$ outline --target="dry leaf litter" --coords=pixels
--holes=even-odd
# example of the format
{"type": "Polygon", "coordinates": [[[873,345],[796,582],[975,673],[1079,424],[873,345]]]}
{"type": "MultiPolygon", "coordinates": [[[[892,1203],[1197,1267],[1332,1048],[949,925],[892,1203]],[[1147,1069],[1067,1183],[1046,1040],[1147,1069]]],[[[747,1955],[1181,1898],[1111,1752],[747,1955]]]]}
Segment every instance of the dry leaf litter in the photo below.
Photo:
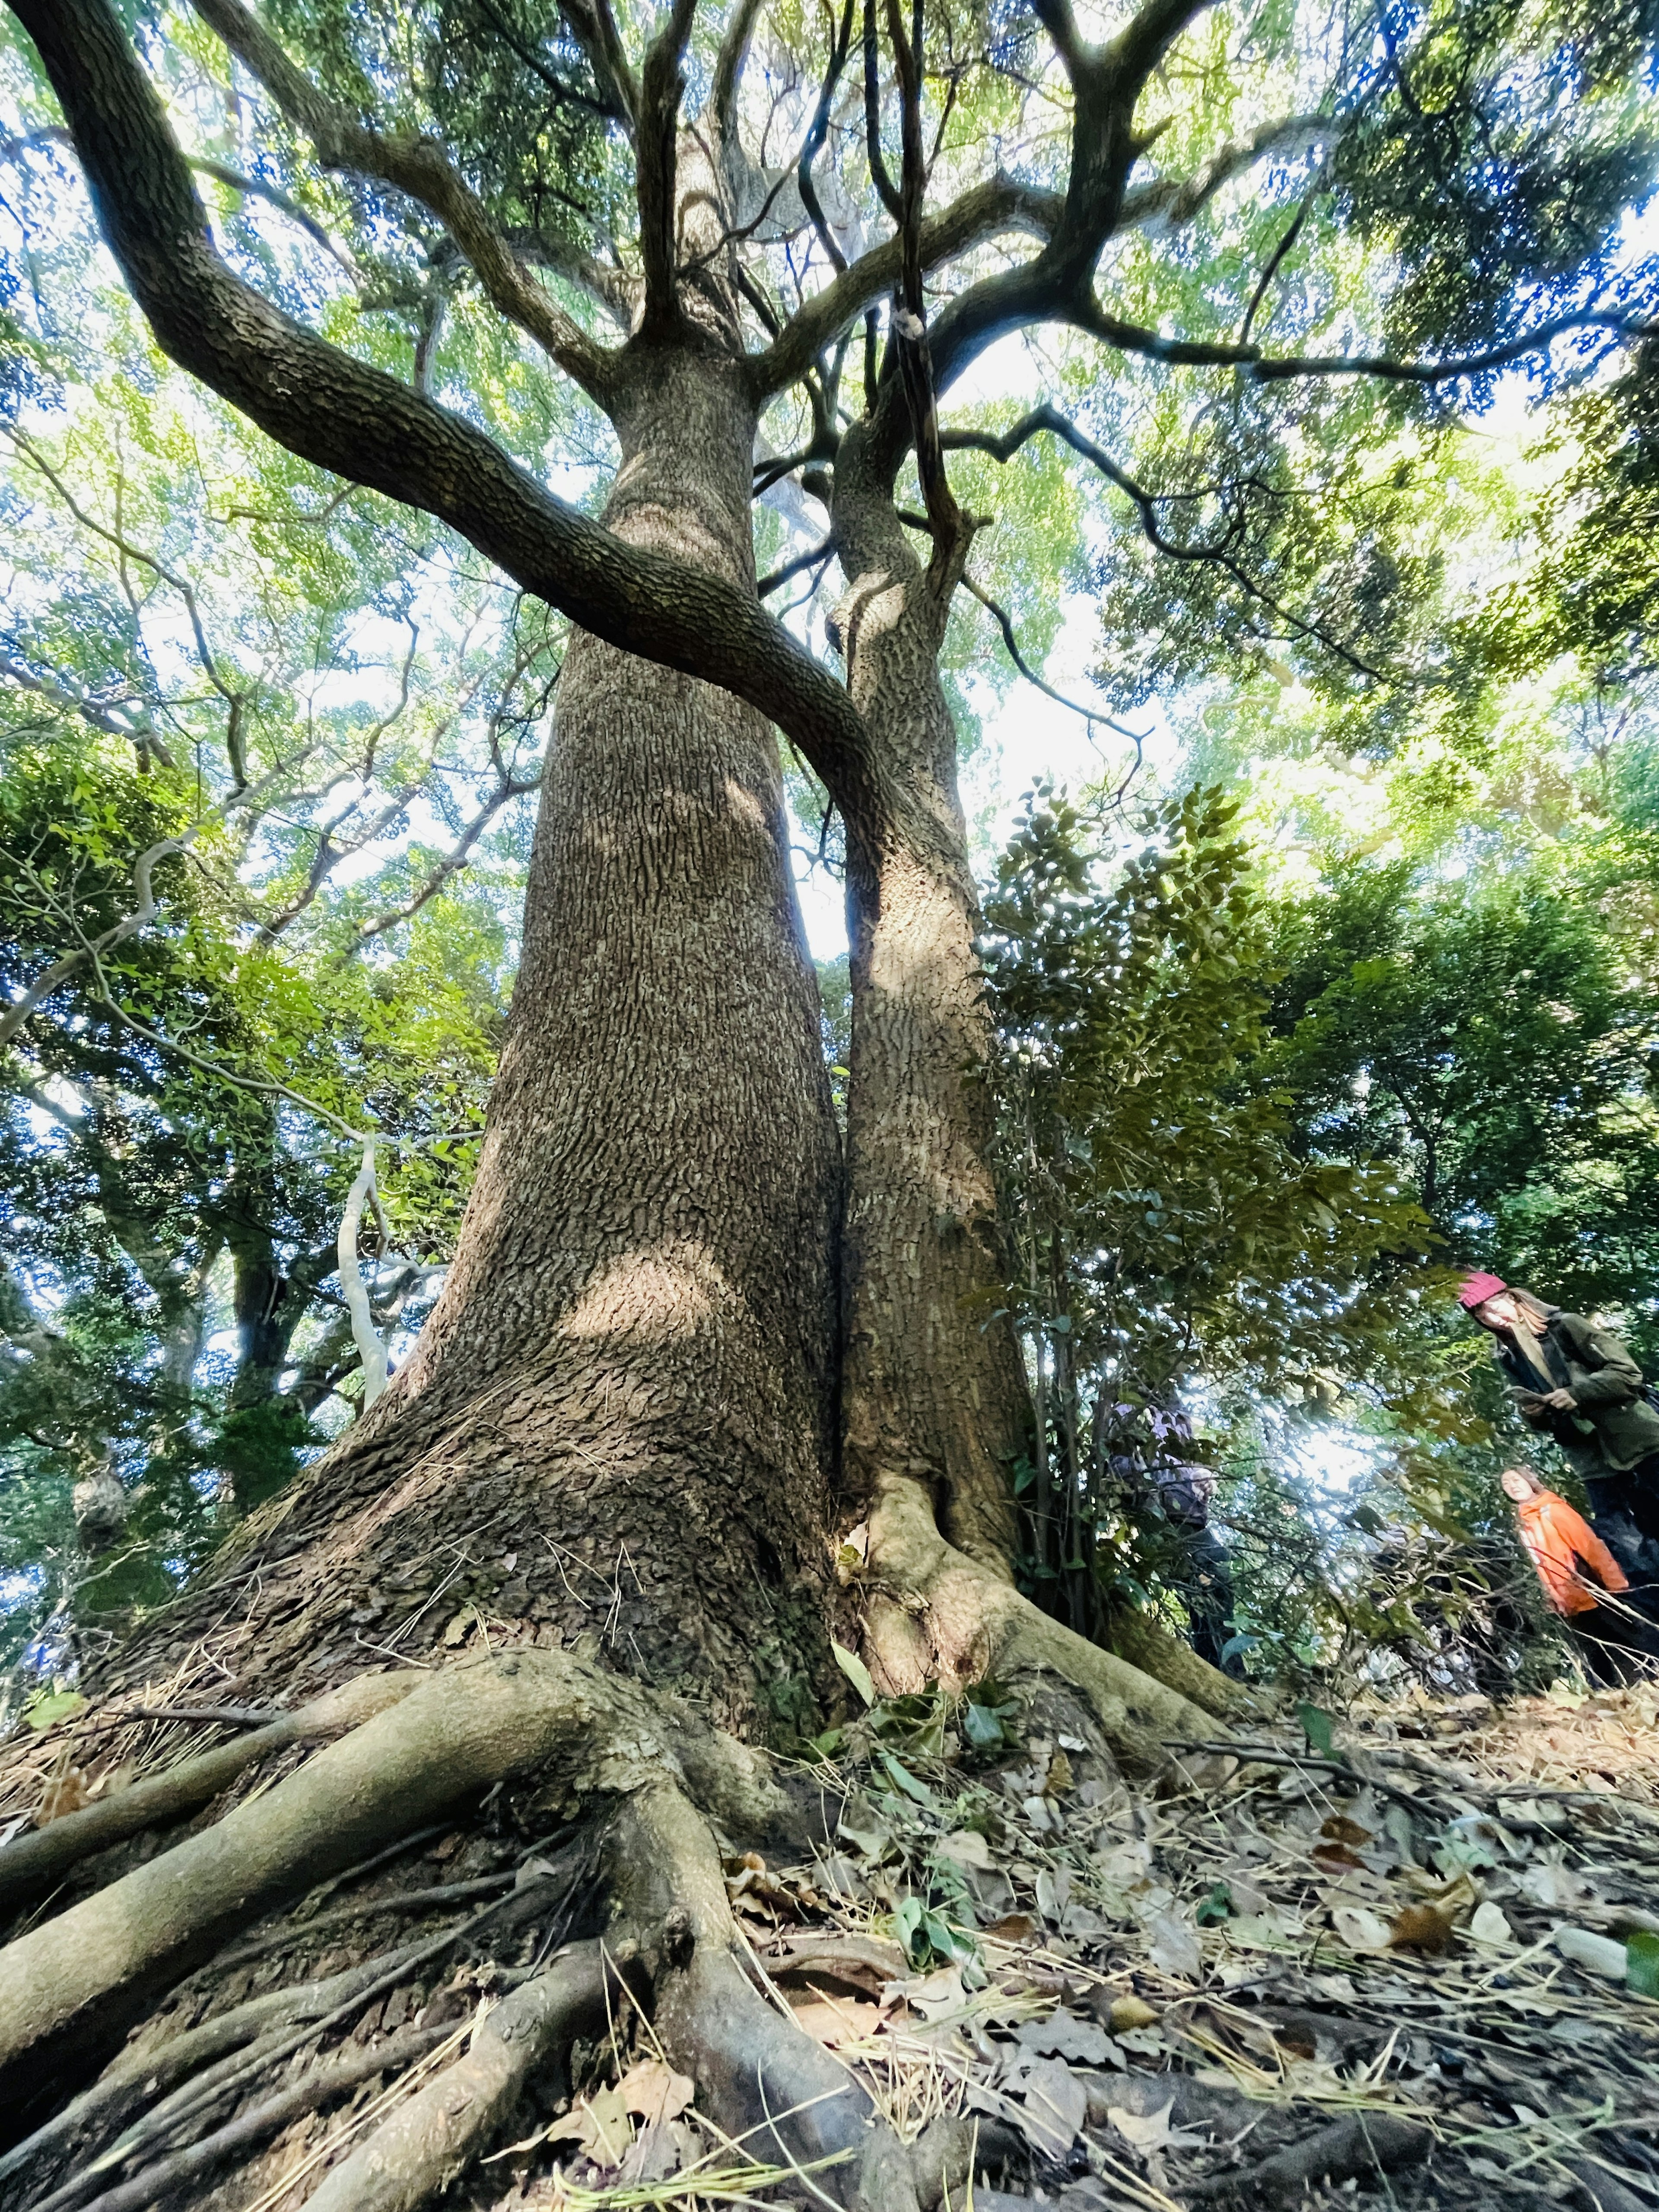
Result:
{"type": "MultiPolygon", "coordinates": [[[[1510,2208],[1542,2200],[1614,2212],[1659,2206],[1659,1778],[1654,1759],[1659,1686],[1590,1692],[1565,1686],[1498,1710],[1480,1698],[1357,1708],[1339,1723],[1310,1710],[1235,1741],[1187,1747],[1188,1785],[1128,1789],[1078,1738],[1042,1735],[1014,1700],[983,1685],[953,1711],[934,1696],[880,1700],[798,1776],[827,1840],[793,1863],[732,1850],[726,1876],[758,1980],[781,2013],[832,2050],[907,2140],[939,2115],[968,2116],[980,2129],[975,2177],[951,2212],[1030,2203],[1164,2212],[1207,2203],[1510,2208]]],[[[475,2207],[636,2208],[826,2202],[821,2175],[765,2163],[708,2122],[638,2013],[621,2008],[606,2040],[574,2051],[567,2090],[451,2196],[475,2207]]],[[[544,1880],[567,1902],[582,1877],[498,1832],[423,1838],[381,1880],[405,1892],[422,1856],[433,1881],[525,1898],[525,1907],[345,2031],[356,2044],[443,2029],[412,2069],[295,2122],[257,2161],[195,2202],[251,2212],[297,2208],[323,2167],[455,2052],[499,1995],[547,1957],[557,1923],[528,1912],[544,1880]]],[[[137,1723],[104,1747],[46,1741],[6,1780],[35,1820],[107,1787],[109,1772],[172,1762],[198,1730],[185,1721],[137,1723]]],[[[326,1948],[325,1912],[349,1921],[336,1881],[296,1911],[318,1931],[307,1972],[326,1975],[355,1954],[326,1948]]],[[[195,2015],[246,1996],[281,1937],[253,1941],[195,2015]]]]}

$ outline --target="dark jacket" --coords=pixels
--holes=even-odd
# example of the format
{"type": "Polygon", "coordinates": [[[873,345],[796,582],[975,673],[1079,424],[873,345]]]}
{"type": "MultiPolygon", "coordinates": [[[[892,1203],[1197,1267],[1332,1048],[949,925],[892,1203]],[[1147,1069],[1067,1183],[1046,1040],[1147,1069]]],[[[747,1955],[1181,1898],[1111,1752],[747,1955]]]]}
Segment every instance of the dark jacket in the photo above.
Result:
{"type": "Polygon", "coordinates": [[[1540,1340],[1516,1337],[1508,1331],[1493,1337],[1494,1357],[1517,1392],[1540,1395],[1547,1388],[1566,1388],[1577,1401],[1575,1413],[1528,1407],[1522,1396],[1520,1407],[1529,1425],[1554,1437],[1583,1479],[1621,1472],[1659,1450],[1659,1410],[1646,1400],[1643,1375],[1620,1340],[1581,1316],[1551,1308],[1540,1340]],[[1541,1357],[1546,1372],[1539,1373],[1533,1357],[1541,1357]]]}

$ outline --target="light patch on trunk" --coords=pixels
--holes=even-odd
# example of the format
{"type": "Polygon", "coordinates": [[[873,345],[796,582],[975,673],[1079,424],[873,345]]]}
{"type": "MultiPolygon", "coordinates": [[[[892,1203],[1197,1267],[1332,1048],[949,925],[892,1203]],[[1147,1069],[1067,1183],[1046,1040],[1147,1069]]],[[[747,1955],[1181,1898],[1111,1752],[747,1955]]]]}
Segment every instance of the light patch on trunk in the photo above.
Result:
{"type": "Polygon", "coordinates": [[[689,1336],[708,1325],[718,1304],[726,1303],[729,1295],[724,1277],[703,1247],[688,1243],[672,1249],[660,1248],[622,1260],[598,1273],[561,1322],[561,1334],[575,1338],[631,1336],[655,1343],[673,1336],[689,1336]]]}

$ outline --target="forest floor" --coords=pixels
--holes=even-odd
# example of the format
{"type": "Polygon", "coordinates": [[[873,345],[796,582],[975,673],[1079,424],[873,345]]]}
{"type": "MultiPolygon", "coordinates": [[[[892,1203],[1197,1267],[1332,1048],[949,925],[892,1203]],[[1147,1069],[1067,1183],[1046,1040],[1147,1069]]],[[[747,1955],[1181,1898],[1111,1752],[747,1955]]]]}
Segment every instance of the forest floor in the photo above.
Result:
{"type": "MultiPolygon", "coordinates": [[[[1481,1699],[1365,1705],[1263,1726],[1199,1788],[1152,1790],[1102,1778],[1082,1743],[1035,1735],[1011,1705],[968,1727],[930,1698],[880,1703],[797,1778],[826,1841],[793,1857],[732,1851],[726,1881],[757,1982],[780,2011],[832,2050],[907,2139],[941,2116],[968,2116],[980,2130],[972,2188],[949,2211],[1005,2212],[1014,2203],[1166,2212],[1208,2204],[1512,2208],[1538,2200],[1624,2212],[1659,2203],[1659,1686],[1591,1692],[1565,1685],[1496,1709],[1481,1699]]],[[[361,2053],[350,2093],[276,2130],[239,2170],[197,2185],[188,2201],[228,2212],[295,2212],[327,2165],[459,2048],[487,2008],[545,1959],[558,1931],[532,1908],[538,1861],[505,1801],[320,1890],[186,1983],[143,2037],[173,2035],[296,1972],[323,1978],[454,1919],[458,1893],[524,1897],[460,1946],[284,2059],[283,2074],[361,2053]],[[422,2045],[408,2072],[372,2074],[374,2048],[422,2045]]],[[[495,2154],[446,2199],[482,2212],[826,2203],[822,2177],[759,2163],[698,2115],[691,2083],[665,2062],[642,2014],[619,2005],[608,2037],[577,2046],[558,2094],[520,2112],[495,2154]]]]}

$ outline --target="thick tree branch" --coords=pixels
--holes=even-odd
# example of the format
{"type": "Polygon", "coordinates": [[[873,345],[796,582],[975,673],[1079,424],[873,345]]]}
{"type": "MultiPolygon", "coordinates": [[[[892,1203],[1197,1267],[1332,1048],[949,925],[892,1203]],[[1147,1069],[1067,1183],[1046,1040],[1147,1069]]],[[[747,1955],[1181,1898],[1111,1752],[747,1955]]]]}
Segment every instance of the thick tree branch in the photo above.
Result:
{"type": "Polygon", "coordinates": [[[604,95],[614,104],[615,111],[632,126],[640,109],[641,92],[624,49],[609,0],[563,0],[562,15],[583,50],[604,95]]]}
{"type": "Polygon", "coordinates": [[[711,89],[711,106],[715,132],[722,149],[737,147],[738,141],[738,96],[743,72],[746,64],[754,28],[764,0],[738,0],[724,32],[717,55],[711,89]]]}
{"type": "Polygon", "coordinates": [[[1119,76],[1137,99],[1147,79],[1190,22],[1213,3],[1213,0],[1148,0],[1121,33],[1100,51],[1099,58],[1114,75],[1119,76]]]}
{"type": "Polygon", "coordinates": [[[609,378],[610,357],[555,301],[508,246],[477,197],[454,170],[435,140],[387,135],[368,129],[321,93],[240,0],[192,0],[197,11],[269,93],[284,115],[311,139],[324,167],[353,172],[400,190],[443,223],[497,309],[539,343],[553,360],[603,404],[609,378]]]}
{"type": "Polygon", "coordinates": [[[636,129],[636,192],[646,299],[641,330],[647,335],[664,336],[680,327],[681,317],[677,283],[676,185],[678,115],[684,84],[682,64],[697,0],[674,0],[667,22],[647,50],[640,91],[636,129]]]}
{"type": "Polygon", "coordinates": [[[602,88],[598,99],[568,82],[544,61],[489,0],[477,0],[477,4],[495,33],[528,70],[538,78],[556,100],[582,106],[604,118],[627,124],[630,119],[607,72],[595,74],[602,88]]]}
{"type": "Polygon", "coordinates": [[[896,222],[902,221],[902,202],[887,167],[881,143],[879,58],[874,0],[864,0],[863,33],[864,94],[867,161],[872,180],[884,208],[896,222]]]}
{"type": "Polygon", "coordinates": [[[1160,178],[1127,190],[1116,229],[1173,229],[1189,222],[1225,185],[1268,155],[1297,156],[1336,139],[1343,126],[1330,118],[1308,115],[1281,118],[1261,126],[1246,140],[1227,142],[1185,178],[1160,178]]]}
{"type": "Polygon", "coordinates": [[[600,525],[545,490],[477,428],[393,379],[322,342],[234,276],[212,249],[204,214],[155,92],[106,0],[13,0],[14,10],[34,40],[75,137],[105,235],[162,349],[290,450],[317,465],[440,518],[524,586],[601,639],[730,690],[788,730],[821,775],[875,823],[888,811],[859,714],[842,686],[748,593],[708,573],[620,541],[600,525]]]}
{"type": "MultiPolygon", "coordinates": [[[[902,240],[896,236],[870,250],[801,307],[770,347],[750,361],[750,389],[763,398],[793,385],[861,313],[895,289],[902,271],[902,240]]],[[[1048,238],[1060,218],[1060,198],[1000,175],[974,187],[921,226],[920,254],[924,270],[935,268],[1001,234],[1018,230],[1048,238]]]]}

